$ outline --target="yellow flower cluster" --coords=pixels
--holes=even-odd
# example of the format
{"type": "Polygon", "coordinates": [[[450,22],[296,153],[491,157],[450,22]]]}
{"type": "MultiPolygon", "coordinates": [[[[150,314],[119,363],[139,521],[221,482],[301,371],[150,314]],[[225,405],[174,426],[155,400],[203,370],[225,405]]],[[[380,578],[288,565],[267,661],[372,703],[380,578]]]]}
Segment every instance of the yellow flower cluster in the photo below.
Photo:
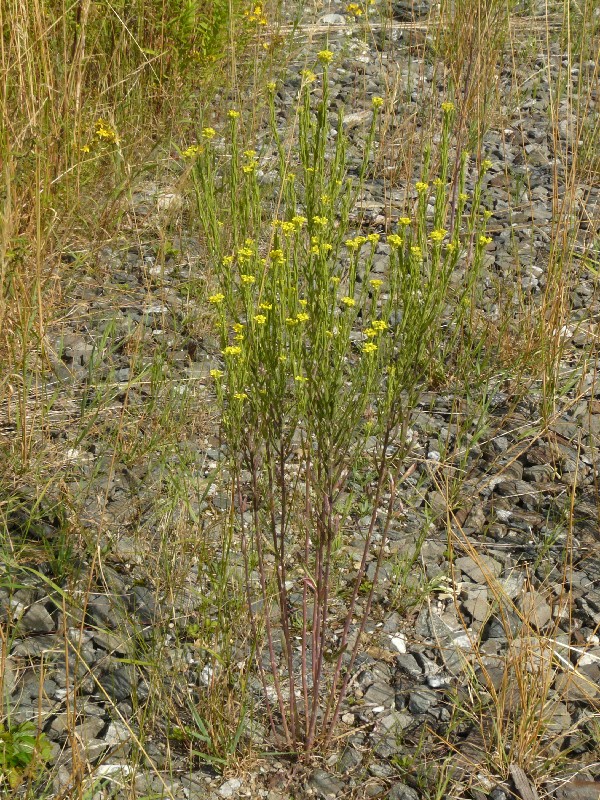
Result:
{"type": "Polygon", "coordinates": [[[492,237],[484,236],[486,235],[481,235],[479,238],[479,245],[484,246],[491,243],[492,241],[492,237]]]}
{"type": "Polygon", "coordinates": [[[430,239],[434,242],[438,243],[442,241],[447,234],[447,230],[441,228],[433,230],[430,234],[430,239]]]}
{"type": "Polygon", "coordinates": [[[374,109],[378,109],[382,107],[384,103],[384,101],[382,97],[378,96],[374,96],[372,99],[372,105],[374,109]]]}
{"type": "Polygon", "coordinates": [[[254,23],[261,25],[267,25],[267,19],[264,13],[262,4],[256,3],[251,9],[247,9],[244,13],[244,15],[249,22],[254,23]]]}
{"type": "Polygon", "coordinates": [[[210,371],[210,375],[213,379],[217,379],[223,376],[223,371],[218,369],[211,369],[210,371]]]}
{"type": "Polygon", "coordinates": [[[363,236],[356,236],[355,238],[351,239],[345,241],[345,246],[350,250],[358,250],[364,244],[367,242],[367,237],[363,236]]]}
{"type": "Polygon", "coordinates": [[[442,103],[442,109],[445,114],[450,114],[453,110],[454,112],[455,107],[454,103],[449,101],[447,101],[442,103]]]}
{"type": "Polygon", "coordinates": [[[325,49],[317,53],[317,57],[320,63],[325,65],[330,64],[333,59],[334,54],[331,50],[325,49]]]}
{"type": "Polygon", "coordinates": [[[218,294],[211,295],[208,299],[209,303],[217,305],[218,304],[222,303],[224,299],[225,299],[223,294],[221,293],[216,293],[218,294]]]}
{"type": "Polygon", "coordinates": [[[230,109],[227,113],[227,115],[230,119],[235,120],[239,118],[240,116],[240,112],[234,109],[230,109]]]}
{"type": "Polygon", "coordinates": [[[305,83],[309,84],[315,81],[317,76],[314,72],[308,69],[303,69],[300,74],[305,83]]]}
{"type": "Polygon", "coordinates": [[[410,218],[406,217],[401,217],[399,220],[399,224],[406,226],[410,224],[411,222],[410,218]]]}
{"type": "Polygon", "coordinates": [[[195,144],[197,145],[192,145],[187,148],[182,152],[182,156],[187,159],[195,158],[203,152],[203,146],[195,144]]]}
{"type": "Polygon", "coordinates": [[[202,129],[202,137],[208,140],[212,140],[216,135],[216,131],[214,128],[210,127],[206,127],[202,129]]]}
{"type": "Polygon", "coordinates": [[[254,284],[256,280],[255,276],[254,276],[250,274],[241,274],[240,278],[241,278],[242,283],[247,284],[254,284]]]}
{"type": "Polygon", "coordinates": [[[377,345],[375,343],[371,342],[367,342],[363,345],[362,349],[364,353],[370,354],[374,353],[377,349],[377,345]]]}
{"type": "Polygon", "coordinates": [[[420,247],[418,246],[413,246],[409,249],[411,250],[411,254],[417,259],[422,259],[422,252],[420,247]]]}
{"type": "Polygon", "coordinates": [[[99,118],[95,124],[95,138],[100,141],[111,144],[118,144],[119,140],[117,133],[113,126],[103,118],[99,118]]]}
{"type": "Polygon", "coordinates": [[[228,356],[235,356],[240,355],[242,351],[240,346],[234,346],[230,345],[230,346],[225,347],[223,351],[222,350],[223,355],[228,356]]]}
{"type": "Polygon", "coordinates": [[[264,314],[259,314],[254,316],[254,321],[259,325],[263,325],[267,322],[267,318],[264,314]]]}
{"type": "Polygon", "coordinates": [[[369,281],[370,285],[375,289],[379,289],[382,286],[383,282],[381,279],[373,279],[369,281]]]}
{"type": "Polygon", "coordinates": [[[349,308],[353,307],[357,304],[354,298],[347,296],[346,296],[341,299],[341,302],[349,308]]]}
{"type": "Polygon", "coordinates": [[[359,17],[363,15],[363,9],[357,3],[351,2],[346,7],[346,12],[352,16],[359,17]]]}
{"type": "Polygon", "coordinates": [[[395,234],[389,234],[387,238],[388,244],[393,248],[397,248],[401,247],[403,243],[403,239],[399,235],[395,234]]]}
{"type": "Polygon", "coordinates": [[[426,192],[428,188],[429,188],[427,183],[425,182],[419,181],[415,183],[415,188],[419,194],[426,192]]]}
{"type": "Polygon", "coordinates": [[[312,221],[314,225],[321,227],[325,227],[328,223],[328,218],[324,216],[313,216],[312,221]]]}

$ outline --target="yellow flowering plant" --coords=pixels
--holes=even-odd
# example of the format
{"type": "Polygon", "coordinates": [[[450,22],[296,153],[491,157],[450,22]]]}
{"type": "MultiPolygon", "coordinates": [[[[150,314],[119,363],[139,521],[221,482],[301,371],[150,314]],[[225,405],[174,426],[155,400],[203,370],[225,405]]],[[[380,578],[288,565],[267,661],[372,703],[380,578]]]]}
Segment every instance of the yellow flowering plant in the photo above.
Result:
{"type": "MultiPolygon", "coordinates": [[[[317,56],[322,68],[320,97],[309,80],[302,81],[299,105],[298,141],[292,151],[280,140],[273,91],[269,90],[271,133],[277,156],[279,181],[269,197],[256,179],[256,152],[239,147],[239,117],[230,113],[230,153],[218,181],[210,136],[194,167],[200,219],[219,275],[219,290],[208,298],[216,311],[224,366],[214,376],[216,395],[222,409],[222,432],[230,454],[229,472],[240,510],[250,495],[249,521],[239,516],[236,529],[247,567],[253,563],[261,580],[247,584],[250,626],[256,638],[264,629],[271,668],[257,661],[269,720],[279,720],[287,748],[310,751],[332,739],[359,647],[349,640],[365,575],[366,558],[352,582],[339,650],[328,675],[324,647],[332,628],[327,599],[336,573],[335,550],[353,524],[352,503],[342,509],[337,501],[348,488],[347,476],[365,457],[366,439],[377,441],[372,465],[375,478],[363,491],[370,517],[364,553],[371,552],[376,524],[385,508],[382,536],[376,548],[385,548],[387,531],[397,512],[395,490],[409,446],[406,435],[409,414],[433,360],[448,343],[441,324],[452,277],[461,259],[470,258],[461,290],[463,300],[473,291],[484,250],[486,216],[479,212],[483,168],[477,180],[469,215],[462,199],[469,159],[463,154],[456,170],[449,167],[452,110],[443,108],[439,174],[431,176],[427,157],[413,204],[387,237],[372,231],[353,232],[350,219],[366,176],[382,103],[375,101],[358,175],[350,180],[346,163],[346,136],[339,112],[335,141],[327,141],[330,127],[329,71],[333,53],[324,50],[317,56]],[[282,622],[283,669],[274,655],[274,642],[279,634],[270,614],[259,615],[254,599],[267,609],[275,596],[282,622]],[[289,621],[293,612],[300,621],[298,643],[289,621]],[[278,198],[276,219],[268,222],[271,198],[278,198]],[[293,668],[296,647],[300,647],[300,673],[293,668]],[[457,173],[455,192],[449,176],[457,173]]],[[[377,572],[360,611],[359,631],[365,625],[377,580],[377,572]]],[[[465,317],[452,322],[459,329],[465,317]]]]}

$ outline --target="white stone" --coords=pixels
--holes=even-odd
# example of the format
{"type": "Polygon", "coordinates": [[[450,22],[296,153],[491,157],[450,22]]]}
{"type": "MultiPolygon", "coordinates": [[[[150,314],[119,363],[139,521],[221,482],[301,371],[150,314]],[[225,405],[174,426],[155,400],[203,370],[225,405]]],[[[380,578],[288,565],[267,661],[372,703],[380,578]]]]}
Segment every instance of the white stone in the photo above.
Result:
{"type": "Polygon", "coordinates": [[[404,634],[400,633],[391,637],[391,644],[399,653],[404,654],[407,652],[406,642],[406,638],[404,634]]]}

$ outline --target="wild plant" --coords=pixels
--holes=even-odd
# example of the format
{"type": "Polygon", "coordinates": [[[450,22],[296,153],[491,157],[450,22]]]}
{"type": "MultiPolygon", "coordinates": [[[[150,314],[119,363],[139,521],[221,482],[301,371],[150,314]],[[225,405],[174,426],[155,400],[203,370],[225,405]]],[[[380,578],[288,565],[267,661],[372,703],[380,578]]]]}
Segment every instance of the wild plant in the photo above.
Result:
{"type": "Polygon", "coordinates": [[[204,128],[204,143],[192,152],[199,218],[213,252],[218,254],[218,289],[208,300],[214,306],[224,365],[212,371],[236,505],[235,531],[244,556],[250,625],[255,637],[264,629],[267,657],[257,660],[269,722],[278,741],[294,752],[328,745],[335,729],[370,611],[384,555],[388,529],[397,512],[400,477],[410,444],[406,435],[411,405],[443,341],[458,338],[469,321],[469,311],[485,245],[487,214],[480,209],[481,185],[488,163],[481,164],[471,199],[465,190],[469,154],[460,155],[455,193],[451,182],[450,145],[454,104],[444,102],[440,171],[432,181],[427,155],[422,178],[414,187],[414,203],[384,240],[378,233],[352,233],[352,218],[369,170],[383,98],[372,98],[372,119],[357,174],[352,178],[346,160],[347,140],[340,111],[334,137],[330,132],[329,75],[332,51],[318,53],[319,78],[313,70],[303,71],[295,142],[286,146],[277,130],[273,83],[269,87],[272,137],[280,171],[274,216],[258,181],[259,158],[255,150],[240,150],[239,112],[230,110],[230,163],[216,181],[217,158],[212,143],[216,132],[204,128]],[[362,555],[357,569],[347,577],[347,603],[342,610],[332,593],[333,580],[341,571],[340,548],[354,529],[362,539],[362,555]],[[360,526],[345,498],[350,476],[367,453],[374,479],[365,487],[368,523],[360,526]],[[450,319],[446,319],[450,278],[460,261],[467,269],[450,319]],[[373,271],[375,254],[388,255],[388,269],[382,274],[373,271]]]}

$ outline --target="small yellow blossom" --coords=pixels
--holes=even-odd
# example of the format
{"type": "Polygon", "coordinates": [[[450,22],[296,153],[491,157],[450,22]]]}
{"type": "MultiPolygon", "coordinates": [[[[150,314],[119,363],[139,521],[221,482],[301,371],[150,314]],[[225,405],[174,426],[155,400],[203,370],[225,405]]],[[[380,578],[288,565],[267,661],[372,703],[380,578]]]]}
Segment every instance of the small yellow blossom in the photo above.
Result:
{"type": "Polygon", "coordinates": [[[244,340],[244,335],[241,333],[240,333],[233,337],[235,341],[243,342],[244,340]]]}
{"type": "Polygon", "coordinates": [[[292,326],[298,324],[298,320],[295,318],[289,317],[285,319],[287,325],[292,326]]]}
{"type": "Polygon", "coordinates": [[[297,314],[296,318],[298,322],[305,322],[309,320],[310,318],[308,314],[304,312],[301,312],[297,314]]]}
{"type": "Polygon", "coordinates": [[[311,254],[318,255],[319,255],[320,251],[320,249],[318,245],[313,245],[310,250],[311,254]]]}
{"type": "Polygon", "coordinates": [[[492,241],[492,237],[488,237],[484,235],[481,235],[478,240],[480,245],[484,246],[491,243],[492,241]]]}
{"type": "Polygon", "coordinates": [[[328,218],[323,216],[313,216],[312,220],[315,225],[323,227],[327,225],[328,223],[328,218]]]}
{"type": "Polygon", "coordinates": [[[481,170],[482,172],[486,172],[492,167],[492,163],[489,159],[485,159],[481,164],[481,170]]]}
{"type": "Polygon", "coordinates": [[[382,107],[384,103],[384,101],[382,97],[378,96],[374,96],[372,99],[372,105],[374,109],[378,109],[382,107]]]}
{"type": "Polygon", "coordinates": [[[371,327],[378,331],[382,331],[387,329],[388,325],[386,321],[382,320],[375,320],[371,323],[371,327]]]}
{"type": "Polygon", "coordinates": [[[292,218],[292,221],[297,228],[301,227],[307,223],[307,218],[303,216],[299,215],[297,215],[292,218]]]}
{"type": "Polygon", "coordinates": [[[213,379],[217,379],[223,376],[223,371],[218,369],[211,369],[210,371],[210,375],[213,379]]]}
{"type": "Polygon", "coordinates": [[[337,276],[333,276],[330,278],[330,282],[335,285],[338,285],[340,282],[341,278],[337,276]]]}
{"type": "Polygon", "coordinates": [[[329,252],[333,249],[333,245],[327,242],[322,244],[322,250],[325,252],[329,252]]]}
{"type": "Polygon", "coordinates": [[[223,294],[221,293],[216,293],[218,294],[210,295],[208,299],[209,303],[214,304],[218,304],[222,303],[225,298],[223,294]]]}
{"type": "Polygon", "coordinates": [[[276,83],[273,81],[269,81],[266,86],[269,92],[274,92],[276,88],[276,83]]]}
{"type": "Polygon", "coordinates": [[[322,194],[320,198],[320,199],[323,204],[327,204],[328,203],[330,199],[329,195],[325,194],[322,194]]]}
{"type": "Polygon", "coordinates": [[[272,303],[260,303],[259,307],[260,309],[265,311],[272,310],[273,306],[272,307],[272,303]]]}
{"type": "Polygon", "coordinates": [[[238,333],[242,332],[245,326],[241,323],[234,323],[232,327],[235,332],[238,333]]]}
{"type": "Polygon", "coordinates": [[[245,284],[251,284],[255,283],[256,279],[255,276],[248,274],[243,274],[239,277],[241,277],[241,281],[245,284]]]}
{"type": "Polygon", "coordinates": [[[410,218],[406,217],[401,217],[399,220],[399,224],[403,225],[404,226],[409,225],[411,222],[410,218]]]}
{"type": "Polygon", "coordinates": [[[233,395],[236,400],[241,401],[247,399],[248,395],[244,392],[237,392],[233,395]]]}
{"type": "Polygon", "coordinates": [[[232,109],[230,109],[227,113],[227,115],[230,119],[235,120],[239,118],[240,116],[240,112],[236,110],[232,109]]]}
{"type": "Polygon", "coordinates": [[[464,202],[466,202],[468,199],[468,194],[467,194],[463,192],[461,193],[459,193],[458,197],[459,201],[464,202]]]}
{"type": "Polygon", "coordinates": [[[437,243],[441,242],[447,234],[447,230],[441,228],[434,230],[430,233],[430,239],[437,243]]]}
{"type": "Polygon", "coordinates": [[[411,253],[415,258],[420,259],[422,258],[422,254],[421,249],[419,246],[412,246],[411,249],[411,253]]]}
{"type": "Polygon", "coordinates": [[[256,163],[253,162],[242,166],[242,171],[246,174],[253,174],[256,168],[256,163]]]}
{"type": "Polygon", "coordinates": [[[95,137],[99,140],[112,144],[119,144],[119,138],[113,126],[108,122],[102,118],[99,118],[95,124],[95,137]]]}
{"type": "Polygon", "coordinates": [[[300,74],[306,83],[313,83],[316,79],[316,74],[312,71],[308,69],[303,69],[300,74]]]}
{"type": "Polygon", "coordinates": [[[484,219],[488,220],[492,215],[492,211],[488,210],[490,209],[486,209],[483,211],[483,215],[484,219]]]}
{"type": "Polygon", "coordinates": [[[395,234],[388,234],[387,241],[390,246],[394,248],[398,248],[402,246],[403,240],[399,235],[395,234]]]}
{"type": "Polygon", "coordinates": [[[224,356],[236,356],[241,354],[242,350],[240,346],[235,345],[226,346],[222,352],[224,356]]]}
{"type": "Polygon", "coordinates": [[[222,260],[223,267],[224,266],[229,266],[233,263],[234,257],[230,255],[229,256],[225,256],[222,260]]]}
{"type": "Polygon", "coordinates": [[[371,338],[377,336],[377,332],[374,328],[370,327],[366,328],[363,332],[366,337],[371,338]]]}
{"type": "Polygon", "coordinates": [[[429,188],[427,183],[426,182],[418,181],[415,185],[415,189],[416,189],[418,193],[422,193],[426,192],[428,188],[429,188]]]}
{"type": "Polygon", "coordinates": [[[265,324],[267,320],[266,316],[262,314],[259,314],[254,316],[254,321],[259,325],[263,325],[265,324]]]}
{"type": "Polygon", "coordinates": [[[281,228],[284,235],[288,236],[292,234],[296,231],[296,227],[293,222],[289,221],[285,221],[281,223],[281,228]]]}
{"type": "Polygon", "coordinates": [[[436,188],[441,188],[444,184],[443,180],[440,178],[438,177],[434,179],[433,183],[436,188]]]}
{"type": "Polygon", "coordinates": [[[298,376],[300,375],[296,376],[295,377],[295,381],[299,383],[306,383],[308,380],[308,378],[303,376],[298,376]]]}
{"type": "Polygon", "coordinates": [[[320,62],[325,65],[331,63],[332,59],[333,61],[334,54],[331,50],[325,49],[317,53],[317,57],[320,62]]]}
{"type": "Polygon", "coordinates": [[[306,307],[308,303],[309,302],[305,299],[303,298],[298,300],[299,304],[303,307],[306,307]]]}
{"type": "Polygon", "coordinates": [[[191,145],[182,152],[182,156],[185,158],[193,158],[197,156],[203,152],[202,146],[198,145],[191,145]]]}
{"type": "Polygon", "coordinates": [[[287,356],[282,354],[278,356],[278,360],[283,363],[285,363],[287,360],[287,356]]]}
{"type": "Polygon", "coordinates": [[[362,348],[363,352],[367,353],[368,354],[374,353],[377,349],[377,345],[375,343],[371,342],[366,342],[363,346],[362,348]]]}
{"type": "Polygon", "coordinates": [[[356,301],[352,297],[346,296],[341,299],[342,303],[348,307],[353,307],[356,305],[356,301]]]}
{"type": "Polygon", "coordinates": [[[376,243],[380,241],[380,235],[377,233],[371,233],[366,237],[368,241],[372,243],[376,243]]]}
{"type": "Polygon", "coordinates": [[[351,16],[359,17],[363,15],[363,9],[357,3],[351,2],[346,6],[346,10],[348,14],[353,15],[351,16]]]}
{"type": "Polygon", "coordinates": [[[381,279],[371,279],[369,282],[371,286],[375,289],[379,289],[382,286],[383,282],[381,279]]]}
{"type": "Polygon", "coordinates": [[[452,253],[456,250],[456,246],[455,242],[448,242],[446,245],[446,250],[451,253],[452,253]]]}
{"type": "Polygon", "coordinates": [[[80,152],[85,153],[89,153],[91,150],[90,146],[86,144],[87,145],[83,145],[80,149],[80,152]]]}
{"type": "Polygon", "coordinates": [[[445,101],[447,102],[443,102],[441,106],[443,111],[446,114],[450,114],[453,110],[454,112],[455,107],[454,103],[450,101],[445,101]]]}
{"type": "Polygon", "coordinates": [[[284,253],[282,249],[275,249],[271,251],[270,251],[269,255],[272,261],[281,262],[284,260],[284,253]]]}
{"type": "Polygon", "coordinates": [[[210,127],[206,127],[202,129],[202,134],[203,138],[209,140],[213,139],[216,135],[216,131],[214,128],[210,127]]]}

